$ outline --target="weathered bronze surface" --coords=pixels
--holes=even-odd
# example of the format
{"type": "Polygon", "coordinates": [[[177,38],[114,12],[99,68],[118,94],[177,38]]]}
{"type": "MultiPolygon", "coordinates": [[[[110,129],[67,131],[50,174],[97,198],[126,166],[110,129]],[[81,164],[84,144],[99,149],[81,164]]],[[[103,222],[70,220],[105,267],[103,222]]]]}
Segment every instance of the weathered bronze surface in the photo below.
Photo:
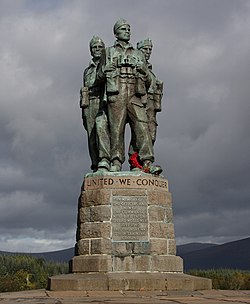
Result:
{"type": "Polygon", "coordinates": [[[104,85],[96,81],[96,74],[101,55],[105,45],[101,38],[94,36],[90,42],[90,50],[92,57],[92,59],[89,65],[85,70],[83,76],[83,86],[80,91],[80,106],[82,109],[82,113],[83,125],[87,132],[88,136],[89,154],[92,162],[91,167],[92,171],[97,171],[97,169],[105,169],[108,171],[110,167],[110,138],[108,128],[108,122],[106,112],[106,105],[103,97],[104,93],[104,85]]]}
{"type": "Polygon", "coordinates": [[[123,19],[119,19],[115,24],[113,29],[116,40],[113,46],[104,48],[104,44],[100,38],[94,36],[90,44],[91,54],[93,58],[89,66],[84,73],[83,86],[81,90],[81,105],[83,113],[83,124],[88,133],[89,151],[92,163],[91,167],[93,171],[120,171],[125,160],[124,143],[124,136],[126,124],[129,124],[131,131],[131,143],[129,151],[130,156],[136,153],[133,163],[130,160],[131,170],[138,170],[157,175],[161,173],[162,169],[158,166],[153,166],[154,158],[153,146],[156,139],[156,112],[161,111],[162,82],[158,80],[152,70],[152,66],[148,61],[150,57],[152,49],[152,42],[148,39],[139,42],[136,49],[129,43],[131,34],[129,23],[123,19]]]}
{"type": "MultiPolygon", "coordinates": [[[[158,126],[156,118],[156,114],[161,111],[161,103],[163,92],[163,82],[156,77],[152,70],[152,65],[149,61],[152,51],[153,45],[151,40],[148,38],[138,42],[137,45],[137,49],[142,51],[145,57],[150,77],[150,84],[147,90],[147,97],[146,110],[148,123],[148,127],[150,135],[152,140],[152,144],[154,145],[156,138],[157,126],[158,126]]],[[[136,140],[133,132],[129,149],[129,155],[132,155],[137,149],[136,140]]]]}

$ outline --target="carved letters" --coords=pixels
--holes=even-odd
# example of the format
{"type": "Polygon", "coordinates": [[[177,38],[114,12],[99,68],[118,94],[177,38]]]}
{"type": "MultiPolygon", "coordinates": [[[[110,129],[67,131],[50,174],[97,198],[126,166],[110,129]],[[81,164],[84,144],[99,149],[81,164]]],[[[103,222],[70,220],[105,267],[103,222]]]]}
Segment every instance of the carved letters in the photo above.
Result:
{"type": "Polygon", "coordinates": [[[112,237],[113,241],[148,241],[148,218],[147,205],[148,205],[146,196],[112,196],[112,220],[111,218],[112,225],[112,237]]]}
{"type": "Polygon", "coordinates": [[[101,176],[97,176],[95,177],[91,177],[85,178],[84,186],[84,190],[91,190],[101,188],[125,188],[123,187],[130,188],[140,188],[151,187],[168,191],[168,184],[167,180],[157,177],[150,176],[148,177],[143,176],[127,177],[111,177],[107,176],[105,177],[101,176]]]}

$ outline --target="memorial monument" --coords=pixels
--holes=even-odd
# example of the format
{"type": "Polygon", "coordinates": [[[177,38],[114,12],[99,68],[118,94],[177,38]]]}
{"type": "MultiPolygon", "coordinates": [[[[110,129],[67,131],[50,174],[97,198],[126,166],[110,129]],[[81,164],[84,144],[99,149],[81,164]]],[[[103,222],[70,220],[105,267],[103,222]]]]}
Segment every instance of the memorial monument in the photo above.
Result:
{"type": "Polygon", "coordinates": [[[125,19],[119,19],[115,24],[113,29],[116,40],[113,46],[105,48],[101,38],[94,36],[90,42],[91,62],[84,72],[83,79],[83,86],[80,91],[80,106],[82,110],[83,125],[87,132],[92,172],[85,175],[78,204],[78,212],[75,255],[70,264],[70,274],[51,277],[49,281],[50,290],[191,290],[211,288],[211,280],[183,274],[183,261],[181,257],[176,256],[176,246],[173,220],[172,199],[167,180],[161,174],[163,169],[154,163],[154,146],[156,138],[156,113],[161,111],[161,101],[163,90],[163,84],[154,74],[149,60],[152,49],[151,39],[139,40],[136,50],[130,43],[130,25],[125,19]],[[131,140],[129,150],[130,171],[121,171],[125,158],[124,132],[127,123],[131,130],[131,140]]]}

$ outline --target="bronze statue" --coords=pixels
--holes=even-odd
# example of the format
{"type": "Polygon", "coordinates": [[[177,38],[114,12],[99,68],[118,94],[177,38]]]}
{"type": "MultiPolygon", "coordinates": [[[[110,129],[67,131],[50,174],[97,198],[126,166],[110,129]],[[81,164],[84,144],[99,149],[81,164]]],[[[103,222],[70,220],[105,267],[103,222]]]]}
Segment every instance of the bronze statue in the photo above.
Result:
{"type": "Polygon", "coordinates": [[[129,123],[134,136],[139,157],[142,164],[143,170],[150,173],[155,172],[155,167],[151,164],[154,160],[152,141],[148,128],[148,120],[146,112],[147,95],[147,91],[146,87],[150,84],[151,78],[143,53],[135,48],[129,43],[130,37],[130,25],[125,19],[119,19],[115,24],[113,29],[116,39],[115,44],[111,47],[106,48],[100,60],[100,67],[98,70],[98,79],[104,81],[106,88],[108,117],[110,129],[111,159],[112,165],[110,171],[120,171],[125,158],[124,149],[124,135],[126,123],[129,123]]]}
{"type": "Polygon", "coordinates": [[[103,41],[98,37],[94,36],[90,42],[90,50],[92,57],[90,64],[84,71],[83,80],[83,86],[81,89],[80,105],[82,109],[82,115],[83,123],[88,135],[89,152],[92,164],[91,165],[92,172],[101,171],[120,171],[125,160],[124,145],[124,136],[126,124],[130,125],[132,137],[131,144],[131,156],[129,161],[131,165],[131,169],[134,169],[157,175],[162,172],[161,167],[153,165],[154,158],[153,147],[156,135],[156,112],[161,110],[162,83],[155,76],[152,71],[152,67],[148,61],[152,50],[152,45],[151,40],[147,39],[137,45],[138,49],[136,49],[129,43],[130,39],[130,25],[125,19],[119,19],[115,24],[113,29],[116,40],[113,46],[105,48],[103,41]]]}
{"type": "Polygon", "coordinates": [[[83,74],[83,86],[80,91],[80,106],[82,109],[82,116],[84,128],[86,129],[88,136],[88,140],[89,152],[92,164],[91,163],[91,168],[94,172],[98,170],[109,171],[110,167],[110,138],[108,128],[108,124],[106,112],[106,104],[104,98],[104,84],[97,82],[96,77],[97,69],[102,52],[105,47],[104,43],[101,38],[94,36],[90,42],[90,50],[92,57],[92,59],[89,65],[85,70],[83,74]]]}
{"type": "Polygon", "coordinates": [[[163,93],[163,82],[159,80],[153,72],[152,69],[152,65],[149,61],[152,51],[153,46],[152,41],[148,38],[146,39],[141,41],[137,43],[137,49],[142,51],[145,57],[150,75],[151,79],[150,85],[148,89],[147,90],[147,104],[146,108],[148,120],[148,126],[149,130],[152,140],[153,145],[154,145],[156,138],[157,126],[158,126],[156,118],[156,113],[161,111],[161,101],[163,93]]]}

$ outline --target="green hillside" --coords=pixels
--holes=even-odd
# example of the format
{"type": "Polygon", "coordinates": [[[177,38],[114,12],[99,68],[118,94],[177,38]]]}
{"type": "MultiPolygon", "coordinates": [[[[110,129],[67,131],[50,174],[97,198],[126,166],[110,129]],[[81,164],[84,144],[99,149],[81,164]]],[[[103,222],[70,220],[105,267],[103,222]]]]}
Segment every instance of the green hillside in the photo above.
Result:
{"type": "Polygon", "coordinates": [[[49,276],[60,274],[68,272],[68,263],[61,263],[49,262],[42,258],[36,258],[31,256],[25,255],[2,255],[0,258],[0,292],[15,291],[19,291],[24,290],[46,288],[47,286],[47,281],[49,276]]]}

